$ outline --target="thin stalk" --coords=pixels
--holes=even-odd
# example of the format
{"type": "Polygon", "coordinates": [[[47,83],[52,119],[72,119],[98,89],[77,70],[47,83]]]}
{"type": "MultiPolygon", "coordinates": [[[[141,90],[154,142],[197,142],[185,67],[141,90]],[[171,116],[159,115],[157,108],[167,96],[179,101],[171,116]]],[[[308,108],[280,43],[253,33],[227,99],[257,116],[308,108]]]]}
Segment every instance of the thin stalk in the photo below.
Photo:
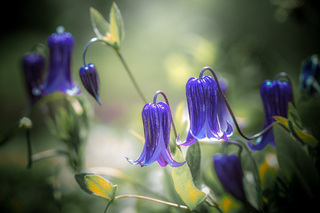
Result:
{"type": "MultiPolygon", "coordinates": [[[[163,91],[159,90],[155,93],[153,100],[153,104],[156,104],[157,102],[157,96],[160,94],[164,97],[165,101],[168,106],[170,110],[171,117],[171,121],[172,127],[174,131],[175,138],[177,141],[177,133],[174,122],[171,109],[169,102],[167,98],[167,97],[163,91]]],[[[181,149],[179,145],[176,146],[179,148],[180,152],[181,150],[181,149]]]]}
{"type": "Polygon", "coordinates": [[[294,96],[293,93],[294,95],[293,87],[290,77],[284,72],[280,72],[282,73],[277,74],[275,78],[274,79],[276,80],[281,77],[282,77],[286,78],[288,82],[290,85],[291,90],[292,102],[293,106],[295,106],[294,96]]]}
{"type": "Polygon", "coordinates": [[[32,165],[32,150],[30,137],[30,133],[28,128],[26,128],[26,136],[27,140],[28,156],[28,160],[27,169],[30,169],[32,165]]]}
{"type": "Polygon", "coordinates": [[[218,88],[218,90],[225,103],[228,110],[235,124],[238,131],[241,136],[248,140],[251,140],[259,137],[265,133],[272,128],[274,124],[278,123],[279,122],[274,122],[272,123],[260,132],[250,137],[244,135],[240,128],[232,110],[221,88],[217,75],[216,75],[214,70],[210,67],[205,67],[203,68],[202,68],[199,75],[199,79],[203,78],[203,73],[207,70],[209,70],[212,74],[217,84],[218,88]]]}
{"type": "Polygon", "coordinates": [[[120,52],[116,51],[118,56],[119,56],[119,57],[125,68],[134,86],[140,97],[146,105],[147,101],[146,98],[144,96],[141,91],[132,74],[122,56],[120,52]]]}
{"type": "MultiPolygon", "coordinates": [[[[130,79],[134,86],[140,97],[146,105],[147,101],[146,98],[144,96],[141,91],[132,74],[130,70],[120,52],[116,50],[116,52],[125,68],[130,78],[130,79]]],[[[87,65],[85,58],[86,52],[89,46],[94,42],[99,41],[103,42],[108,45],[110,46],[106,41],[100,38],[94,37],[96,38],[92,38],[86,45],[83,54],[83,62],[86,67],[87,65]]]]}
{"type": "Polygon", "coordinates": [[[235,145],[239,147],[238,156],[241,163],[241,155],[243,148],[243,146],[239,143],[235,141],[229,140],[224,142],[224,146],[225,148],[223,149],[224,151],[225,152],[228,145],[231,144],[235,145]]]}
{"type": "MultiPolygon", "coordinates": [[[[174,207],[188,210],[190,209],[186,206],[173,203],[160,200],[156,199],[143,196],[135,195],[118,195],[120,196],[116,196],[113,201],[117,200],[121,198],[134,198],[147,200],[163,204],[174,207]]],[[[109,206],[111,202],[109,202],[104,212],[105,213],[106,213],[109,206]]]]}

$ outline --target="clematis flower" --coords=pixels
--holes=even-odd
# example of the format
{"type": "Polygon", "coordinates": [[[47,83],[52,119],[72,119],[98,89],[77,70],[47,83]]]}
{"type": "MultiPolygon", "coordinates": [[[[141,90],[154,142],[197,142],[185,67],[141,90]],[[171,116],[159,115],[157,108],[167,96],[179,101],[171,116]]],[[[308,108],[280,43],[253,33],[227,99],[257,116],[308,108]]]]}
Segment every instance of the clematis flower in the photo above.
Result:
{"type": "Polygon", "coordinates": [[[79,71],[79,74],[83,84],[88,92],[94,97],[99,104],[100,105],[101,105],[99,97],[99,79],[97,71],[94,64],[90,63],[89,64],[81,67],[79,71]]]}
{"type": "MultiPolygon", "coordinates": [[[[293,99],[291,87],[289,83],[285,81],[274,80],[274,81],[267,80],[262,83],[260,88],[260,92],[262,99],[265,111],[265,119],[264,128],[265,128],[275,121],[272,116],[279,116],[287,118],[288,107],[288,103],[293,101],[293,99]]],[[[255,141],[255,145],[253,145],[248,141],[249,147],[253,150],[261,150],[265,148],[269,143],[274,146],[274,141],[273,130],[271,129],[261,136],[255,141]]]]}
{"type": "Polygon", "coordinates": [[[36,102],[42,98],[42,92],[41,88],[42,82],[42,75],[44,71],[45,67],[45,58],[41,55],[37,53],[27,53],[23,58],[22,63],[25,79],[25,84],[26,84],[29,101],[29,105],[31,106],[35,104],[36,102]]]}
{"type": "Polygon", "coordinates": [[[64,32],[63,27],[57,27],[57,33],[53,33],[48,39],[48,45],[50,53],[49,63],[48,70],[48,74],[44,83],[43,87],[44,95],[52,93],[58,90],[60,92],[69,95],[77,95],[81,93],[80,88],[76,85],[74,83],[72,79],[71,72],[71,60],[72,52],[74,44],[74,39],[72,35],[68,32],[64,32]]]}
{"type": "Polygon", "coordinates": [[[224,105],[224,101],[218,98],[218,90],[216,81],[209,76],[205,76],[198,79],[193,77],[189,79],[186,85],[186,93],[188,109],[190,121],[190,128],[185,142],[180,142],[178,136],[177,140],[177,144],[187,146],[191,145],[200,139],[207,137],[211,139],[222,139],[227,140],[229,136],[233,134],[233,128],[225,117],[222,113],[224,105]]]}
{"type": "Polygon", "coordinates": [[[159,161],[158,162],[162,168],[168,164],[173,167],[178,167],[184,164],[186,162],[179,163],[173,160],[169,149],[169,145],[171,118],[171,112],[169,107],[166,103],[162,102],[156,103],[149,103],[145,105],[142,111],[142,117],[144,129],[145,141],[144,147],[142,152],[140,156],[137,160],[131,160],[126,157],[129,163],[136,165],[146,166],[151,164],[155,161],[159,161]]]}
{"type": "Polygon", "coordinates": [[[215,170],[219,180],[222,185],[227,192],[228,192],[237,199],[245,203],[246,202],[246,198],[243,183],[243,175],[241,163],[239,159],[236,155],[231,155],[227,156],[227,155],[216,154],[213,159],[214,167],[215,170]]]}
{"type": "MultiPolygon", "coordinates": [[[[217,102],[219,103],[217,106],[217,113],[219,116],[221,129],[227,129],[227,123],[224,121],[228,121],[228,122],[233,128],[234,126],[234,122],[231,116],[225,103],[224,102],[222,97],[220,93],[218,91],[217,94],[217,98],[218,98],[217,102]]],[[[224,79],[219,79],[219,83],[223,93],[226,95],[226,93],[228,85],[227,81],[223,80],[224,79]]]]}
{"type": "Polygon", "coordinates": [[[318,55],[315,54],[303,61],[301,69],[300,80],[300,90],[305,90],[308,95],[315,95],[315,94],[320,92],[320,87],[317,81],[319,77],[320,70],[319,59],[318,55]]]}

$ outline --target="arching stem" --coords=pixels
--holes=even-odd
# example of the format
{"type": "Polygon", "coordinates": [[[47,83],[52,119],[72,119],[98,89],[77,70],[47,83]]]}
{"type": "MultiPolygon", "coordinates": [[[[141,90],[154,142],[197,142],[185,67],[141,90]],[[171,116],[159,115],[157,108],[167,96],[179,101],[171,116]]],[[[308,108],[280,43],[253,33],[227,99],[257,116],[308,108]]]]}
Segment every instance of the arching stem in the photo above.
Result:
{"type": "MultiPolygon", "coordinates": [[[[140,97],[143,101],[145,103],[147,103],[146,99],[142,93],[132,74],[129,68],[123,58],[120,52],[116,50],[116,52],[121,61],[125,68],[128,74],[130,79],[134,86],[140,97]]],[[[94,37],[96,38],[92,38],[86,45],[83,54],[83,62],[86,67],[87,65],[85,58],[86,52],[88,48],[90,45],[91,44],[97,41],[100,41],[110,46],[106,41],[100,38],[94,37]]]]}
{"type": "Polygon", "coordinates": [[[106,213],[109,206],[111,202],[112,202],[121,198],[134,198],[147,200],[163,204],[174,207],[188,210],[190,209],[186,206],[177,204],[164,201],[152,198],[136,195],[119,195],[114,198],[114,200],[110,201],[107,206],[104,212],[105,213],[106,213]]]}
{"type": "Polygon", "coordinates": [[[221,88],[217,75],[216,75],[214,70],[210,67],[206,67],[202,68],[199,75],[199,79],[203,78],[203,73],[207,70],[209,70],[212,74],[217,84],[219,92],[225,103],[228,110],[229,111],[232,118],[240,135],[246,139],[249,140],[251,140],[259,137],[265,133],[270,129],[272,128],[274,124],[278,123],[279,122],[274,122],[268,126],[260,132],[250,137],[244,135],[240,128],[232,110],[221,88]]]}

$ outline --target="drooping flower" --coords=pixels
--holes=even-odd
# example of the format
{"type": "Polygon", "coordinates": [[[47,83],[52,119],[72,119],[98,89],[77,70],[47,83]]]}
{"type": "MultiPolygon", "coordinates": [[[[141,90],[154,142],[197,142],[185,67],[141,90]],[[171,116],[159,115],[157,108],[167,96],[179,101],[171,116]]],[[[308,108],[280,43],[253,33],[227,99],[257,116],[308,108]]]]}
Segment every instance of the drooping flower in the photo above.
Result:
{"type": "Polygon", "coordinates": [[[81,93],[80,88],[74,84],[71,74],[71,60],[72,52],[74,44],[74,39],[72,35],[68,32],[64,32],[63,28],[59,27],[57,29],[57,33],[53,33],[48,39],[48,45],[50,53],[49,63],[48,70],[48,74],[44,83],[43,86],[44,95],[52,93],[58,90],[58,91],[68,95],[77,95],[81,93]]]}
{"type": "Polygon", "coordinates": [[[315,94],[320,92],[320,87],[317,81],[319,77],[320,69],[319,59],[318,55],[314,54],[303,61],[301,69],[300,80],[300,90],[305,90],[308,95],[315,95],[315,94]]]}
{"type": "Polygon", "coordinates": [[[31,106],[35,104],[36,102],[42,98],[42,76],[44,72],[45,66],[45,58],[41,55],[37,53],[27,53],[23,58],[22,63],[25,79],[25,84],[26,84],[29,101],[29,105],[31,106]]]}
{"type": "Polygon", "coordinates": [[[227,140],[229,136],[233,134],[233,129],[229,122],[225,118],[221,113],[222,109],[225,103],[218,98],[218,90],[216,81],[209,76],[205,76],[198,79],[193,77],[189,79],[186,85],[186,93],[188,109],[190,121],[190,128],[185,142],[180,142],[178,136],[177,144],[187,146],[191,145],[196,142],[196,140],[202,139],[206,137],[210,138],[227,140]]]}
{"type": "Polygon", "coordinates": [[[239,159],[236,155],[231,155],[227,156],[227,155],[216,154],[213,159],[214,167],[215,170],[219,180],[225,190],[235,197],[237,199],[245,203],[246,202],[246,198],[243,183],[243,175],[241,163],[239,159]]]}
{"type": "MultiPolygon", "coordinates": [[[[265,113],[265,119],[264,128],[265,128],[274,122],[273,116],[279,116],[287,118],[288,108],[288,103],[293,101],[293,96],[291,88],[289,83],[285,81],[274,80],[274,81],[267,80],[262,83],[260,88],[260,92],[264,107],[265,113]]],[[[249,147],[253,150],[261,150],[265,148],[269,143],[274,146],[274,140],[273,131],[274,130],[270,129],[256,140],[254,145],[248,141],[249,147]]]]}
{"type": "MultiPolygon", "coordinates": [[[[217,99],[218,104],[217,107],[217,112],[221,129],[227,129],[227,123],[224,121],[228,121],[228,122],[233,128],[234,126],[234,122],[226,105],[224,102],[222,97],[220,93],[218,92],[217,91],[217,95],[218,101],[217,99]]],[[[226,93],[228,85],[227,81],[223,80],[224,79],[219,79],[219,83],[223,93],[226,95],[226,93]]]]}
{"type": "Polygon", "coordinates": [[[144,147],[142,152],[139,158],[134,161],[126,157],[129,163],[136,165],[146,166],[151,164],[155,161],[159,161],[158,162],[162,168],[168,164],[173,167],[178,167],[184,164],[186,162],[179,163],[173,160],[170,152],[169,145],[170,134],[171,122],[171,112],[169,107],[166,103],[162,102],[156,103],[149,103],[145,105],[142,111],[142,117],[144,129],[145,141],[144,147]]]}
{"type": "Polygon", "coordinates": [[[99,97],[99,79],[97,71],[94,64],[90,63],[89,64],[81,67],[79,71],[79,74],[83,84],[88,92],[94,97],[99,104],[100,105],[101,105],[99,97]]]}

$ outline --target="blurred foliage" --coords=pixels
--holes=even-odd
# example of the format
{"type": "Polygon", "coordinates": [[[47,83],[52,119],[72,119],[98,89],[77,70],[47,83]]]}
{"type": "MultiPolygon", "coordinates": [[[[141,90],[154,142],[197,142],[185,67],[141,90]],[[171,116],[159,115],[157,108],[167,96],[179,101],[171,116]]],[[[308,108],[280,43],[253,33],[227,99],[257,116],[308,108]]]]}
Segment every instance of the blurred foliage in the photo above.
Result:
{"type": "MultiPolygon", "coordinates": [[[[260,131],[263,126],[264,112],[259,93],[260,84],[267,79],[272,79],[277,73],[284,72],[289,74],[293,82],[296,97],[300,97],[298,86],[301,61],[307,57],[320,52],[319,28],[320,4],[318,0],[281,0],[261,1],[251,0],[229,1],[210,0],[198,1],[169,0],[155,1],[140,0],[134,1],[116,1],[125,23],[126,38],[121,44],[121,50],[143,92],[150,102],[155,91],[161,89],[166,93],[173,109],[178,108],[176,116],[182,120],[177,125],[180,133],[187,127],[182,118],[186,109],[178,103],[185,100],[185,84],[191,76],[197,77],[201,68],[209,65],[222,77],[228,81],[227,97],[236,115],[242,118],[245,125],[244,133],[251,134],[260,131]]],[[[56,102],[54,106],[68,106],[73,108],[62,108],[56,115],[48,108],[43,106],[31,116],[33,127],[30,131],[33,151],[34,154],[50,149],[65,149],[67,144],[57,140],[57,136],[64,140],[79,129],[79,125],[91,124],[91,132],[83,132],[89,139],[83,138],[85,158],[83,164],[89,170],[93,167],[113,167],[126,173],[136,184],[126,183],[114,177],[118,170],[113,170],[105,176],[118,186],[118,194],[139,193],[182,204],[181,198],[175,191],[169,168],[161,168],[156,164],[142,168],[130,165],[123,156],[133,157],[138,155],[144,144],[128,131],[132,130],[139,135],[143,135],[141,112],[143,105],[124,72],[124,68],[111,48],[100,44],[95,44],[88,49],[87,60],[95,63],[99,69],[101,108],[88,96],[91,102],[83,112],[81,119],[95,115],[94,120],[77,122],[71,116],[70,112],[75,113],[73,102],[56,102]],[[52,128],[45,127],[44,113],[50,113],[52,128]],[[64,123],[54,127],[56,121],[64,123]],[[149,191],[144,190],[142,186],[147,186],[149,191]]],[[[0,95],[2,102],[0,109],[0,129],[5,130],[12,125],[17,125],[27,107],[27,99],[21,66],[21,60],[24,53],[30,51],[39,43],[46,43],[46,39],[60,24],[76,38],[72,66],[73,77],[81,88],[78,70],[82,64],[82,52],[88,40],[95,36],[90,21],[90,7],[96,8],[104,18],[108,16],[113,1],[38,0],[26,1],[6,1],[5,8],[10,9],[10,17],[5,13],[1,13],[3,23],[0,38],[1,50],[0,95]]],[[[83,192],[76,182],[72,168],[66,167],[67,163],[66,158],[59,156],[36,162],[30,170],[26,170],[27,156],[26,151],[27,147],[23,129],[14,130],[15,135],[5,131],[3,138],[8,140],[0,148],[0,212],[102,212],[107,203],[104,199],[98,199],[83,192]]],[[[257,162],[264,189],[263,196],[271,206],[269,212],[273,209],[285,210],[287,204],[293,204],[298,201],[309,203],[308,197],[285,197],[288,193],[295,191],[303,195],[307,193],[284,182],[289,177],[279,171],[277,165],[269,162],[270,154],[278,152],[274,147],[268,146],[264,151],[252,154],[257,162]]],[[[216,175],[213,167],[212,156],[220,151],[220,143],[210,143],[200,142],[201,152],[201,169],[203,173],[203,182],[214,191],[217,201],[224,212],[236,212],[243,204],[224,191],[216,175]]],[[[320,137],[320,129],[319,97],[298,102],[296,108],[301,118],[302,126],[319,141],[320,137]]],[[[110,207],[110,212],[184,212],[186,211],[153,203],[127,199],[125,205],[120,201],[114,202],[110,207]]],[[[308,149],[309,154],[316,162],[316,167],[320,172],[320,161],[315,153],[320,151],[318,145],[315,150],[308,149]]],[[[244,171],[250,169],[250,161],[245,152],[242,157],[244,171]]],[[[212,208],[203,208],[201,212],[218,212],[212,208]]],[[[301,182],[300,176],[292,176],[292,182],[301,182]]],[[[182,146],[182,151],[186,154],[186,148],[182,146]]],[[[230,153],[238,150],[230,149],[230,153]]],[[[84,96],[89,95],[83,90],[84,96]]]]}

